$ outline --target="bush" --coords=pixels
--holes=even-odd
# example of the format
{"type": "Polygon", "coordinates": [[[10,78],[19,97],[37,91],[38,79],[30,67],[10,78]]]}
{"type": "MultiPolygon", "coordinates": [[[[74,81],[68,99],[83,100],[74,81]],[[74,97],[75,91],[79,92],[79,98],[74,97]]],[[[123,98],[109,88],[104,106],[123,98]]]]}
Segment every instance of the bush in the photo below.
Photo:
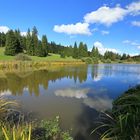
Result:
{"type": "Polygon", "coordinates": [[[86,58],[81,58],[81,61],[86,63],[87,64],[92,64],[92,59],[88,57],[86,58]]]}
{"type": "Polygon", "coordinates": [[[25,54],[21,53],[17,55],[16,54],[15,60],[24,61],[31,61],[32,59],[28,56],[25,54]]]}
{"type": "Polygon", "coordinates": [[[95,57],[92,58],[94,64],[98,64],[99,63],[99,59],[95,57]]]}
{"type": "Polygon", "coordinates": [[[63,52],[61,52],[60,55],[61,58],[65,58],[65,53],[63,52]]]}

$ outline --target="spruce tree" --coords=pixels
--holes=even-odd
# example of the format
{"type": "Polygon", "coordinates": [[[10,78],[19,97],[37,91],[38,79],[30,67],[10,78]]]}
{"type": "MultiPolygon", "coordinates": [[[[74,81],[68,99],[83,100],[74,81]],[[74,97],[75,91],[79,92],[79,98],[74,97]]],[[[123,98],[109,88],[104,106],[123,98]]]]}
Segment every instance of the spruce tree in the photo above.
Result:
{"type": "Polygon", "coordinates": [[[75,41],[73,52],[73,58],[78,58],[79,56],[78,52],[77,43],[75,41]]]}
{"type": "Polygon", "coordinates": [[[13,56],[17,54],[18,53],[18,49],[20,45],[20,44],[13,31],[14,30],[11,30],[7,33],[6,38],[6,42],[5,55],[9,55],[13,56]]]}
{"type": "Polygon", "coordinates": [[[36,52],[38,48],[38,32],[36,27],[34,25],[32,32],[32,36],[33,44],[31,49],[32,51],[32,55],[37,55],[37,52],[36,52]]]}
{"type": "Polygon", "coordinates": [[[48,43],[46,35],[43,35],[42,38],[42,44],[43,50],[45,53],[45,57],[48,53],[48,43]]]}
{"type": "Polygon", "coordinates": [[[82,57],[87,57],[88,55],[87,49],[87,45],[85,44],[82,43],[84,42],[80,42],[79,47],[79,55],[80,59],[82,57]]]}

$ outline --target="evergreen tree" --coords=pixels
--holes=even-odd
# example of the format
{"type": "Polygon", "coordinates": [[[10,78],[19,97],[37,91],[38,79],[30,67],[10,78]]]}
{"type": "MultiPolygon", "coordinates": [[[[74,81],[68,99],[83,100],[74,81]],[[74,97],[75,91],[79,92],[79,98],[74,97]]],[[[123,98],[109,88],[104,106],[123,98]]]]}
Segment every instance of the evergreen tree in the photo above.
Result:
{"type": "Polygon", "coordinates": [[[91,53],[91,56],[97,58],[99,58],[99,54],[100,56],[98,49],[98,48],[93,46],[91,53]]]}
{"type": "Polygon", "coordinates": [[[32,55],[33,55],[33,46],[34,48],[33,44],[33,40],[31,34],[30,29],[28,29],[26,39],[26,48],[27,54],[32,55]]]}
{"type": "Polygon", "coordinates": [[[23,49],[24,45],[23,47],[22,37],[20,33],[20,32],[19,28],[18,30],[15,30],[15,35],[18,40],[19,44],[18,51],[17,49],[18,53],[24,52],[23,51],[23,49]]]}
{"type": "Polygon", "coordinates": [[[78,58],[79,56],[78,52],[77,43],[75,41],[73,52],[73,58],[78,58]]]}
{"type": "Polygon", "coordinates": [[[124,53],[122,56],[121,60],[126,60],[127,59],[127,55],[124,53]]]}
{"type": "Polygon", "coordinates": [[[18,53],[20,44],[13,31],[14,30],[11,30],[7,33],[6,38],[6,43],[5,54],[8,55],[12,55],[13,56],[17,54],[18,53]]]}
{"type": "Polygon", "coordinates": [[[87,57],[88,56],[87,45],[85,44],[82,43],[84,42],[80,42],[79,47],[79,55],[80,59],[82,57],[87,57]]]}
{"type": "Polygon", "coordinates": [[[46,51],[45,53],[44,49],[42,45],[42,43],[43,42],[39,41],[36,49],[36,56],[43,57],[47,56],[46,55],[46,51]]]}
{"type": "Polygon", "coordinates": [[[6,43],[6,35],[5,34],[0,32],[0,47],[4,47],[6,43]]]}
{"type": "Polygon", "coordinates": [[[48,53],[48,43],[46,35],[43,35],[42,38],[42,43],[43,51],[45,51],[45,55],[49,54],[48,53]]]}
{"type": "Polygon", "coordinates": [[[32,36],[33,44],[31,50],[32,48],[32,55],[38,55],[36,53],[38,52],[35,52],[39,50],[37,50],[38,48],[38,32],[36,27],[34,26],[32,30],[32,36]]]}

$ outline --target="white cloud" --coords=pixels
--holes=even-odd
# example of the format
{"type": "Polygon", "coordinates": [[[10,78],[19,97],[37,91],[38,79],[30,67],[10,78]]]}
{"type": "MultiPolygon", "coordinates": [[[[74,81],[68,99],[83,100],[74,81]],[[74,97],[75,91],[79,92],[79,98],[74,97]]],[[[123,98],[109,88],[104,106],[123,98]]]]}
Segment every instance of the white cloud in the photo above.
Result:
{"type": "Polygon", "coordinates": [[[135,26],[136,26],[140,27],[140,21],[132,21],[132,25],[135,26]]]}
{"type": "Polygon", "coordinates": [[[66,97],[73,98],[79,98],[77,99],[83,98],[87,98],[87,94],[89,91],[89,89],[73,89],[67,88],[69,89],[56,90],[55,93],[56,96],[66,97]]]}
{"type": "Polygon", "coordinates": [[[3,33],[1,32],[6,33],[10,30],[9,27],[5,26],[0,26],[0,32],[3,33]]]}
{"type": "Polygon", "coordinates": [[[136,42],[138,41],[125,40],[124,39],[123,44],[124,44],[132,46],[137,46],[135,47],[140,46],[140,43],[136,42]]]}
{"type": "Polygon", "coordinates": [[[98,41],[97,41],[93,43],[95,44],[93,45],[97,48],[98,48],[99,51],[103,56],[106,51],[111,51],[115,53],[119,53],[119,51],[115,49],[109,48],[104,47],[102,43],[98,41]]]}
{"type": "Polygon", "coordinates": [[[140,46],[137,46],[138,49],[140,49],[140,46]]]}
{"type": "Polygon", "coordinates": [[[103,30],[102,30],[101,33],[103,35],[107,35],[111,32],[103,30]]]}
{"type": "Polygon", "coordinates": [[[27,32],[21,32],[21,34],[20,32],[21,36],[26,36],[27,34],[27,32]]]}
{"type": "Polygon", "coordinates": [[[84,17],[84,21],[87,23],[98,23],[103,24],[107,26],[109,26],[116,22],[121,21],[119,20],[123,20],[124,16],[127,14],[127,10],[124,9],[117,5],[116,7],[112,8],[105,6],[101,7],[95,11],[92,12],[85,15],[84,17]]]}
{"type": "Polygon", "coordinates": [[[104,96],[106,97],[100,97],[96,96],[92,99],[93,98],[88,98],[84,99],[84,104],[90,107],[91,108],[93,108],[98,111],[104,111],[112,108],[112,104],[113,100],[108,97],[104,96]]]}
{"type": "Polygon", "coordinates": [[[124,39],[123,44],[128,44],[132,42],[129,40],[125,40],[124,39]]]}
{"type": "Polygon", "coordinates": [[[138,2],[134,2],[130,4],[127,6],[126,7],[128,11],[129,14],[135,16],[140,14],[140,1],[136,1],[138,2]]]}
{"type": "Polygon", "coordinates": [[[139,55],[139,53],[131,53],[129,54],[131,57],[139,55]]]}
{"type": "Polygon", "coordinates": [[[96,32],[100,29],[97,28],[94,28],[90,31],[95,32],[96,32]]]}
{"type": "Polygon", "coordinates": [[[90,29],[89,28],[89,24],[87,23],[79,23],[81,22],[74,24],[63,25],[65,24],[61,25],[55,25],[53,30],[56,32],[61,33],[65,33],[69,35],[74,35],[78,34],[83,35],[91,35],[90,29]]]}

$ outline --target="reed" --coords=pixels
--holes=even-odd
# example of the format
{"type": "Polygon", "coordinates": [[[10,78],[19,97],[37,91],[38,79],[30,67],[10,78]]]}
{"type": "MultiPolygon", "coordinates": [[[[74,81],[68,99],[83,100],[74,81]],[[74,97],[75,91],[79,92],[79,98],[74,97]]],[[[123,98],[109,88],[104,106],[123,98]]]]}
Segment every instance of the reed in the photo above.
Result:
{"type": "Polygon", "coordinates": [[[131,89],[126,92],[121,96],[113,102],[113,107],[111,111],[109,112],[100,113],[103,115],[100,115],[100,120],[98,124],[98,127],[92,131],[92,133],[99,132],[102,134],[100,136],[101,140],[139,140],[140,138],[140,98],[140,86],[138,86],[136,87],[131,89]]]}
{"type": "Polygon", "coordinates": [[[81,65],[85,64],[85,62],[77,61],[0,61],[0,70],[10,69],[9,70],[15,69],[19,69],[32,68],[38,68],[42,67],[43,68],[56,65],[62,66],[65,65],[81,65]]]}

